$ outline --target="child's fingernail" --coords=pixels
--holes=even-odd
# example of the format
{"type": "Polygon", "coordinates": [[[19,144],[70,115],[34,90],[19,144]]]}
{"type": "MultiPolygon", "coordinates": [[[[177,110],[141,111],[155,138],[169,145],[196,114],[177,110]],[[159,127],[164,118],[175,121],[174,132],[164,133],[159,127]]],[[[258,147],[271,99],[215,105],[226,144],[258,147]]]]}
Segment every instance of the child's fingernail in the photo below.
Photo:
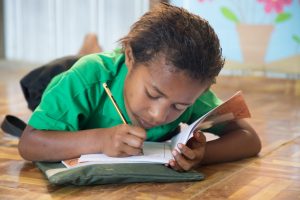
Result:
{"type": "Polygon", "coordinates": [[[170,164],[170,166],[174,167],[175,166],[174,161],[171,161],[170,164]]]}
{"type": "Polygon", "coordinates": [[[199,136],[199,131],[198,130],[194,132],[194,136],[197,137],[199,136]]]}
{"type": "Polygon", "coordinates": [[[197,136],[200,137],[202,133],[200,130],[198,131],[197,132],[197,136]]]}
{"type": "Polygon", "coordinates": [[[176,156],[177,155],[177,151],[175,150],[172,151],[173,156],[176,156]]]}
{"type": "Polygon", "coordinates": [[[178,148],[181,149],[183,148],[183,145],[182,144],[178,144],[178,148]]]}

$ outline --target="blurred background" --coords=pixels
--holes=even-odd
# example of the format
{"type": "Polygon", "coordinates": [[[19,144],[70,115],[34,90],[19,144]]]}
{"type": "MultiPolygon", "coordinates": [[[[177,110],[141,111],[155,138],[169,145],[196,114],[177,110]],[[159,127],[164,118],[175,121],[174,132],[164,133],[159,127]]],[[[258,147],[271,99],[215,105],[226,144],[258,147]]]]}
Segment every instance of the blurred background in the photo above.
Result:
{"type": "MultiPolygon", "coordinates": [[[[114,49],[119,45],[117,41],[127,33],[131,25],[142,15],[160,1],[155,0],[44,0],[0,0],[0,55],[1,59],[0,66],[9,65],[13,67],[21,65],[36,65],[67,55],[73,55],[77,53],[86,34],[92,32],[97,34],[102,48],[108,51],[114,49]]],[[[222,75],[261,76],[292,79],[300,79],[300,0],[171,0],[166,2],[182,7],[208,20],[219,36],[226,61],[225,67],[222,71],[222,75]]]]}

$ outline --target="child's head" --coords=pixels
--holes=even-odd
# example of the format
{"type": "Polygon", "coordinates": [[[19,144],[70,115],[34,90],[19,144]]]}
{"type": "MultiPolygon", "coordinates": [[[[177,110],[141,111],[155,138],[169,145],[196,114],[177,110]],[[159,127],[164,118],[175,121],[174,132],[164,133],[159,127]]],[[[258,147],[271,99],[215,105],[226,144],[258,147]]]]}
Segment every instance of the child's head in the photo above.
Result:
{"type": "Polygon", "coordinates": [[[128,35],[121,40],[125,54],[125,61],[128,68],[128,73],[125,81],[124,92],[124,100],[128,114],[133,123],[146,129],[171,122],[178,118],[214,81],[224,64],[218,39],[212,28],[207,21],[180,8],[165,4],[164,3],[147,13],[138,21],[133,25],[128,35]]]}
{"type": "Polygon", "coordinates": [[[128,35],[121,40],[124,49],[129,46],[132,50],[132,53],[135,63],[146,63],[161,56],[165,56],[165,60],[176,68],[175,70],[183,70],[189,77],[208,83],[213,83],[216,77],[224,65],[224,61],[218,38],[213,29],[206,20],[203,19],[196,15],[192,14],[181,8],[166,4],[161,4],[148,12],[132,26],[128,35]]]}

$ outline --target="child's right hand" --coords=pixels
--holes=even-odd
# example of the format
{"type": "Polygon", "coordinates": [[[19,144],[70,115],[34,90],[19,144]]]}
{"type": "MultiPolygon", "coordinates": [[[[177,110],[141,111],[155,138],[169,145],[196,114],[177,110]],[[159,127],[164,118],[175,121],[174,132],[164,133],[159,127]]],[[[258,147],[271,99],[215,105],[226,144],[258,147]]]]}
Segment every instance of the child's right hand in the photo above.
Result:
{"type": "Polygon", "coordinates": [[[146,137],[146,131],[142,128],[125,124],[124,124],[109,128],[108,128],[103,135],[101,146],[102,153],[112,157],[123,157],[135,155],[140,155],[142,152],[143,142],[145,141],[146,137]]]}

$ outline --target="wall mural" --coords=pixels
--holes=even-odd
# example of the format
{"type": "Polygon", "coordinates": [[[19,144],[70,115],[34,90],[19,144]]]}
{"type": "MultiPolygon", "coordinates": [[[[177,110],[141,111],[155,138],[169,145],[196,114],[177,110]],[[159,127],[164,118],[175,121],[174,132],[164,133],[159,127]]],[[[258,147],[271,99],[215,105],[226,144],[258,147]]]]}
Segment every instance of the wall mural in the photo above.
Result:
{"type": "Polygon", "coordinates": [[[193,0],[179,1],[173,0],[172,4],[184,7],[192,12],[201,16],[208,20],[215,29],[220,39],[226,61],[226,65],[223,73],[246,74],[255,74],[294,79],[300,79],[300,0],[193,0]]]}

